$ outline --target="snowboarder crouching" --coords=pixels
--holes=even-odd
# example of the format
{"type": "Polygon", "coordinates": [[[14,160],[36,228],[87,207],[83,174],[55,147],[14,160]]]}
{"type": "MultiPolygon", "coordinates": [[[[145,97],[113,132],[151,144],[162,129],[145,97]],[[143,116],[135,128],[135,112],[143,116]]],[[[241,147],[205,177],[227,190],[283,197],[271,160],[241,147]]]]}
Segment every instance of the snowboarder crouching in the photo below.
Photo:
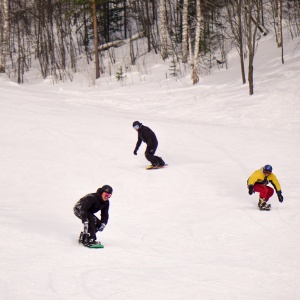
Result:
{"type": "Polygon", "coordinates": [[[154,155],[158,146],[158,143],[157,138],[155,134],[149,127],[145,126],[141,123],[139,121],[135,121],[134,123],[133,121],[133,127],[138,133],[138,138],[135,149],[134,150],[134,155],[137,155],[137,152],[142,142],[146,142],[147,146],[145,153],[145,156],[148,161],[151,162],[152,166],[158,167],[159,166],[165,166],[165,162],[161,159],[163,158],[154,155]]]}
{"type": "Polygon", "coordinates": [[[266,185],[270,182],[272,184],[276,191],[279,200],[282,204],[284,198],[283,198],[280,184],[277,178],[274,173],[272,173],[272,165],[265,165],[265,166],[256,171],[249,177],[247,183],[250,196],[251,195],[256,192],[260,193],[259,199],[258,206],[260,210],[271,210],[271,205],[267,202],[274,192],[274,189],[266,185]]]}
{"type": "Polygon", "coordinates": [[[76,216],[81,220],[84,225],[84,231],[80,233],[79,242],[87,246],[98,244],[96,234],[99,231],[103,231],[108,222],[109,216],[109,205],[110,207],[109,199],[111,196],[113,191],[112,187],[108,185],[104,185],[103,187],[98,189],[96,193],[92,193],[88,194],[80,199],[75,205],[73,209],[76,216]],[[101,220],[98,219],[94,214],[99,211],[101,211],[101,220]]]}

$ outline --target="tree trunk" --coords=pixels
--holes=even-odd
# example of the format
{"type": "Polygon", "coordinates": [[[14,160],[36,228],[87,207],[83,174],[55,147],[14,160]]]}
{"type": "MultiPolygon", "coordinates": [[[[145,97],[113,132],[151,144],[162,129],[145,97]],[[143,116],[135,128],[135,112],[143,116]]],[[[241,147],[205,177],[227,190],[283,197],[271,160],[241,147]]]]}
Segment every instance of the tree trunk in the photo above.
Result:
{"type": "Polygon", "coordinates": [[[248,53],[248,78],[249,90],[249,94],[252,95],[254,94],[254,69],[253,65],[255,53],[255,51],[257,43],[257,29],[259,17],[259,12],[255,8],[255,0],[248,0],[246,1],[245,2],[245,20],[244,24],[247,37],[248,53]],[[256,11],[256,17],[255,19],[252,13],[256,11]]]}
{"type": "Polygon", "coordinates": [[[254,71],[253,63],[254,57],[252,56],[254,56],[252,52],[250,54],[249,52],[249,56],[248,60],[249,58],[248,71],[248,76],[249,90],[249,94],[252,95],[254,94],[254,78],[253,69],[254,71]]]}
{"type": "Polygon", "coordinates": [[[149,2],[150,1],[146,0],[146,29],[147,33],[146,34],[147,38],[148,52],[152,51],[151,50],[151,42],[150,37],[151,39],[150,32],[150,23],[149,6],[149,2]]]}
{"type": "Polygon", "coordinates": [[[277,48],[282,47],[282,0],[278,0],[277,9],[278,9],[277,16],[277,45],[279,47],[277,48]]]}
{"type": "Polygon", "coordinates": [[[161,40],[162,46],[161,51],[162,59],[164,60],[168,57],[167,42],[167,35],[166,20],[165,1],[166,0],[160,0],[160,22],[161,40]]]}
{"type": "Polygon", "coordinates": [[[127,7],[126,0],[123,1],[124,18],[124,38],[127,39],[127,7]]]}
{"type": "Polygon", "coordinates": [[[195,38],[194,53],[193,65],[192,76],[193,84],[195,84],[199,82],[198,67],[198,62],[200,46],[200,42],[201,24],[201,0],[197,0],[196,4],[197,18],[196,34],[195,38]]]}
{"type": "Polygon", "coordinates": [[[225,2],[227,9],[227,13],[228,21],[230,25],[231,31],[233,35],[234,43],[235,44],[239,54],[242,79],[242,83],[245,84],[246,82],[245,68],[244,61],[244,42],[242,18],[242,12],[243,12],[242,8],[244,5],[243,0],[239,0],[235,3],[231,2],[232,1],[227,1],[225,2]]]}
{"type": "Polygon", "coordinates": [[[96,79],[100,78],[99,58],[98,51],[98,37],[97,22],[96,5],[96,4],[95,0],[92,0],[93,24],[94,41],[95,57],[95,66],[96,70],[95,77],[96,79]]]}
{"type": "Polygon", "coordinates": [[[9,25],[8,20],[8,0],[3,0],[3,16],[4,20],[3,25],[3,31],[2,50],[0,54],[0,73],[5,73],[5,68],[7,52],[7,46],[9,25]]]}
{"type": "Polygon", "coordinates": [[[183,11],[182,16],[183,14],[182,25],[182,61],[183,63],[187,63],[188,51],[188,6],[189,0],[184,0],[183,5],[183,11]]]}
{"type": "Polygon", "coordinates": [[[239,0],[238,3],[237,12],[238,10],[238,39],[240,59],[241,72],[242,76],[242,83],[245,84],[246,82],[245,68],[244,61],[244,48],[243,41],[242,22],[242,10],[243,0],[239,0]]]}

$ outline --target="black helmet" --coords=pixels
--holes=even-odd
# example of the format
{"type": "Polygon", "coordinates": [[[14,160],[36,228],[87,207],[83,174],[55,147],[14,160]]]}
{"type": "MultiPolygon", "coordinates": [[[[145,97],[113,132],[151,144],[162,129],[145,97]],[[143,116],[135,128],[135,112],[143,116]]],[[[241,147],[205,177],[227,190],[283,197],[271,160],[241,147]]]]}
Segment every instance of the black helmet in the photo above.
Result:
{"type": "Polygon", "coordinates": [[[136,129],[139,129],[142,124],[143,123],[141,123],[138,121],[134,121],[132,126],[136,129]]]}
{"type": "Polygon", "coordinates": [[[108,185],[105,185],[101,188],[102,192],[106,192],[110,194],[114,193],[113,192],[113,191],[112,187],[108,185]]]}

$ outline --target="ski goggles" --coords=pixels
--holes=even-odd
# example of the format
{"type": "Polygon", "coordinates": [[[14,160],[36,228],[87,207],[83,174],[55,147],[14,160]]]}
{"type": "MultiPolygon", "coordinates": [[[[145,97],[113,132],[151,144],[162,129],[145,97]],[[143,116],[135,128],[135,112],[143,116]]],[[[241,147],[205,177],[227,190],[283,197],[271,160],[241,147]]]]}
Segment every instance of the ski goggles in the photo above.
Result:
{"type": "Polygon", "coordinates": [[[103,192],[104,196],[108,197],[109,198],[110,198],[112,194],[107,192],[103,192]]]}
{"type": "Polygon", "coordinates": [[[134,129],[138,130],[139,129],[139,125],[137,125],[133,126],[134,129]]]}

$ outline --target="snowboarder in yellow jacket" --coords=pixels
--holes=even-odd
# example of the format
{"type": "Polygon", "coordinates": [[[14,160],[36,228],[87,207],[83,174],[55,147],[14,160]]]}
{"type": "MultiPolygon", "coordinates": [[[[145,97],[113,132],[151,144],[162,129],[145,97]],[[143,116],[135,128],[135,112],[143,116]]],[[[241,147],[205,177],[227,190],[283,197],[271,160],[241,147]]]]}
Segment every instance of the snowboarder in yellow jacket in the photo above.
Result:
{"type": "Polygon", "coordinates": [[[271,210],[271,205],[267,202],[274,193],[275,188],[278,198],[281,203],[283,202],[283,198],[280,184],[277,178],[274,173],[272,173],[272,165],[265,165],[265,166],[256,171],[249,177],[247,183],[250,196],[251,195],[256,192],[260,193],[259,199],[258,206],[260,210],[271,210]],[[272,184],[274,188],[269,187],[268,182],[272,184]]]}

